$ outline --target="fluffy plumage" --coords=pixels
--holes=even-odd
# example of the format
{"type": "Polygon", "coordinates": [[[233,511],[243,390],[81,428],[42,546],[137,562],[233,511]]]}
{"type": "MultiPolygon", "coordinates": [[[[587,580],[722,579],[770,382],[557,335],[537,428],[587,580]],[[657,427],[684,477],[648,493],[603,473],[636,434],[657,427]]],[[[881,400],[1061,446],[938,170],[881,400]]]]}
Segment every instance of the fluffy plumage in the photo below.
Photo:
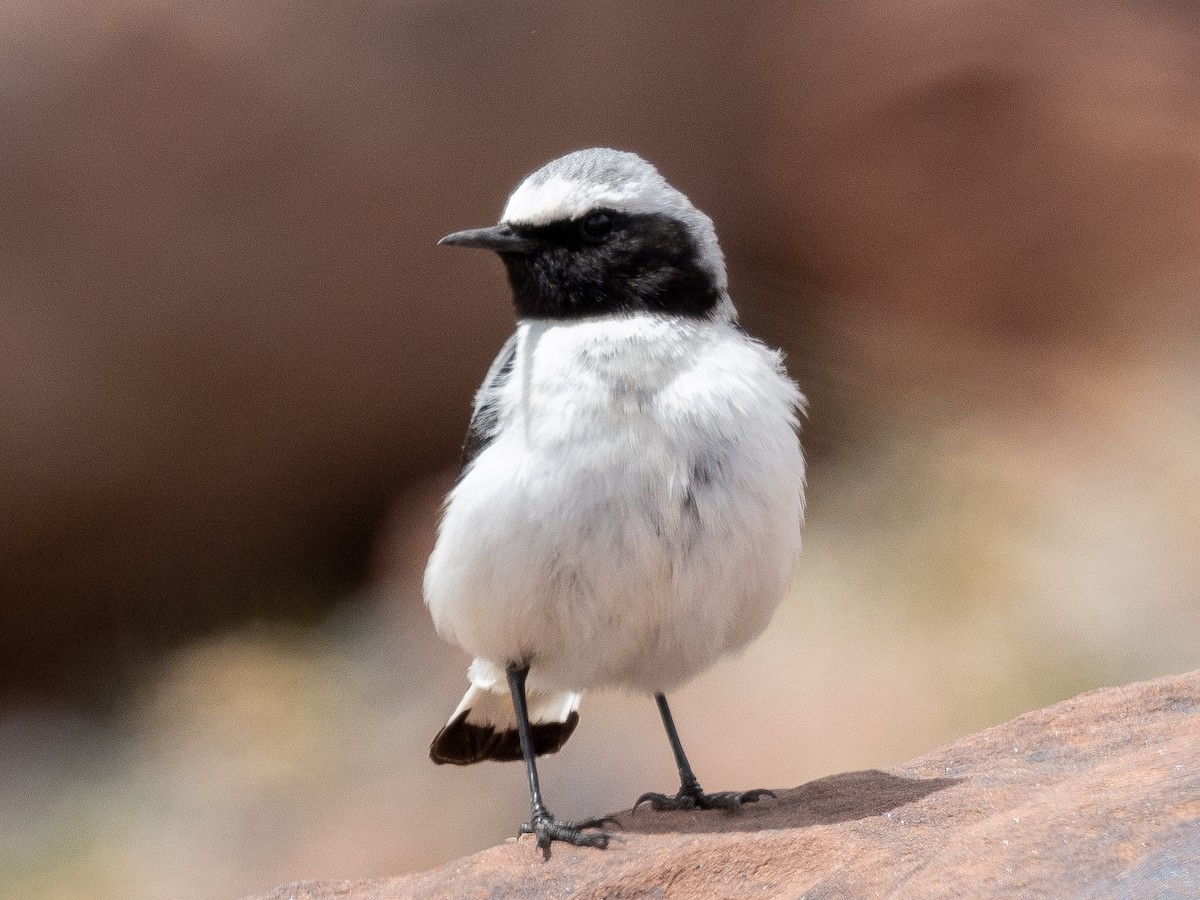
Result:
{"type": "Polygon", "coordinates": [[[800,546],[805,468],[797,436],[803,397],[783,369],[781,355],[749,337],[737,326],[712,222],[643,160],[631,154],[599,149],[571,154],[532,174],[510,197],[501,225],[538,249],[501,253],[514,288],[519,327],[498,357],[477,396],[460,479],[448,497],[437,541],[425,575],[425,598],[439,634],[473,654],[471,688],[430,751],[436,761],[464,763],[481,758],[515,758],[515,721],[503,671],[508,663],[528,664],[532,722],[544,726],[537,752],[556,751],[575,726],[580,692],[609,686],[649,694],[673,690],[764,630],[790,581],[800,546]],[[611,218],[614,232],[594,242],[579,225],[599,209],[611,218]],[[531,278],[551,284],[531,316],[521,294],[531,278]]]}

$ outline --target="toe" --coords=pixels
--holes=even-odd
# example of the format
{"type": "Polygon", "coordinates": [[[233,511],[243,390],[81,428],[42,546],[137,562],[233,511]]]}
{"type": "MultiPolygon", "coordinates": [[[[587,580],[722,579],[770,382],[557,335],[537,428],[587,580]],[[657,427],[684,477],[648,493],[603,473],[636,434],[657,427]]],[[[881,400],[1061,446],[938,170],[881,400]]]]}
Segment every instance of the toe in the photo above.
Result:
{"type": "Polygon", "coordinates": [[[741,811],[742,797],[740,794],[728,792],[723,792],[714,794],[705,795],[700,804],[707,809],[723,809],[735,814],[741,811]]]}
{"type": "Polygon", "coordinates": [[[651,803],[653,809],[661,809],[660,804],[669,800],[665,795],[652,792],[647,792],[640,796],[633,805],[631,812],[636,811],[640,805],[647,802],[651,803]]]}
{"type": "Polygon", "coordinates": [[[658,793],[647,793],[638,798],[631,811],[636,810],[640,804],[648,802],[654,811],[686,811],[704,807],[697,797],[690,793],[681,792],[675,795],[666,795],[658,793]]]}
{"type": "Polygon", "coordinates": [[[608,833],[602,832],[578,833],[569,841],[577,846],[585,846],[594,847],[600,849],[607,849],[610,837],[608,833]]]}

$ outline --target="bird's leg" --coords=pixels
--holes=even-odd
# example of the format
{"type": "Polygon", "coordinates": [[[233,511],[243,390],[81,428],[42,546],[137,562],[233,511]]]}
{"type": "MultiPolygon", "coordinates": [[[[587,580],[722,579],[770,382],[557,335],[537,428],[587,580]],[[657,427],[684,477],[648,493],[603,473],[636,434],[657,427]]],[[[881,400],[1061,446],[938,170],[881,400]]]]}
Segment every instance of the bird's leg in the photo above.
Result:
{"type": "Polygon", "coordinates": [[[692,769],[681,744],[676,727],[665,696],[661,693],[656,693],[655,698],[676,762],[680,777],[681,785],[679,792],[672,796],[649,792],[640,796],[634,805],[634,809],[644,802],[649,802],[654,810],[689,810],[722,808],[734,813],[739,812],[743,803],[755,802],[764,797],[776,797],[773,792],[763,789],[740,792],[729,792],[707,793],[703,791],[692,769]]]}
{"type": "Polygon", "coordinates": [[[550,857],[550,842],[557,840],[579,846],[588,846],[605,849],[612,835],[603,830],[587,833],[584,829],[601,828],[607,821],[616,824],[616,820],[603,818],[574,823],[557,821],[542,801],[530,729],[525,688],[528,666],[519,666],[514,663],[507,666],[507,675],[516,714],[519,740],[528,775],[531,795],[531,820],[521,825],[517,835],[533,834],[546,859],[550,857]]]}

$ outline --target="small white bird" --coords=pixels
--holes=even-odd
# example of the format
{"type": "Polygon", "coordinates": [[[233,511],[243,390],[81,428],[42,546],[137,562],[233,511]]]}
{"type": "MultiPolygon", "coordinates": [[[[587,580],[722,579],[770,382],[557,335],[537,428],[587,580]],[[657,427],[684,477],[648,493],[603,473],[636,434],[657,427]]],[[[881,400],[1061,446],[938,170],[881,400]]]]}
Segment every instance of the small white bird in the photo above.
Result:
{"type": "Polygon", "coordinates": [[[424,580],[425,599],[440,635],[471,653],[470,688],[429,751],[434,762],[464,765],[486,760],[525,760],[531,791],[531,821],[521,826],[547,855],[553,840],[605,848],[604,820],[570,823],[556,820],[541,799],[534,757],[559,750],[576,726],[582,692],[613,686],[654,695],[678,765],[682,785],[676,795],[644,794],[655,809],[738,808],[771,792],[704,793],[686,759],[664,695],[761,634],[789,585],[800,549],[805,467],[797,433],[804,399],[783,368],[781,355],[746,335],[738,324],[713,223],[643,159],[632,153],[592,148],[562,156],[528,176],[510,197],[499,225],[447,235],[440,244],[495,250],[508,270],[518,327],[499,353],[476,397],[459,479],[450,493],[424,580]]]}

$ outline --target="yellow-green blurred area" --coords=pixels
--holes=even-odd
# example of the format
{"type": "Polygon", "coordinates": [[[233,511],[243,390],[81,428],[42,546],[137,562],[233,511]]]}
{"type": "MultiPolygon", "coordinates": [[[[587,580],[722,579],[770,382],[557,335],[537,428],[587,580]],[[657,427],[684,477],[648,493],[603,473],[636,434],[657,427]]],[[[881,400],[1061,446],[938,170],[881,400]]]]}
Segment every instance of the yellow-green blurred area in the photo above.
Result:
{"type": "MultiPolygon", "coordinates": [[[[7,0],[0,9],[0,896],[16,898],[231,898],[295,879],[367,877],[432,866],[510,836],[529,808],[520,766],[433,767],[426,747],[465,689],[466,656],[436,639],[420,600],[420,578],[476,385],[513,323],[502,269],[492,258],[435,248],[442,233],[495,221],[507,193],[525,173],[567,150],[602,144],[641,152],[716,220],[745,327],[784,350],[809,399],[810,513],[798,582],[764,638],[673,697],[682,736],[703,783],[713,789],[792,786],[829,773],[894,764],[957,736],[1086,689],[1200,667],[1200,12],[1188,3],[1149,1],[662,3],[178,0],[7,0]]],[[[602,814],[674,785],[673,762],[647,698],[588,696],[577,733],[542,772],[549,805],[562,817],[602,814]]]]}

